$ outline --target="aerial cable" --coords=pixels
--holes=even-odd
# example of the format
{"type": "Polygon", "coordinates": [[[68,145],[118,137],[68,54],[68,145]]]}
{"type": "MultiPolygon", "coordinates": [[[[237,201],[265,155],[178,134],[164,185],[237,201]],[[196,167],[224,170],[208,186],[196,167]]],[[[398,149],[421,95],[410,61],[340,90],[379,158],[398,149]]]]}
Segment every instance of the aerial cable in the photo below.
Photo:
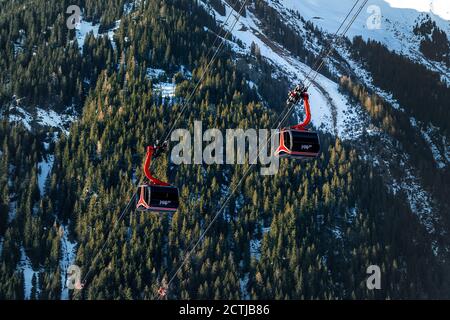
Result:
{"type": "MultiPolygon", "coordinates": [[[[161,142],[167,141],[175,126],[177,122],[186,109],[190,101],[194,96],[198,88],[209,70],[209,69],[217,57],[225,42],[230,33],[233,31],[236,25],[239,20],[243,10],[248,1],[249,0],[245,0],[239,11],[233,24],[230,30],[228,30],[222,38],[220,34],[221,33],[217,34],[215,39],[207,54],[207,58],[215,45],[218,39],[222,39],[221,43],[214,53],[214,54],[196,85],[184,103],[180,113],[176,119],[174,123],[167,134],[166,136],[164,133],[165,138],[161,142]]],[[[103,252],[111,237],[110,237],[112,233],[119,224],[122,219],[124,218],[130,207],[137,195],[135,191],[132,197],[128,202],[121,214],[109,232],[103,245],[95,256],[93,261],[83,279],[81,282],[84,286],[88,277],[91,272],[93,267],[103,252]]],[[[223,25],[227,25],[229,19],[235,11],[231,6],[231,10],[226,19],[223,25]]]]}
{"type": "MultiPolygon", "coordinates": [[[[339,42],[346,34],[367,3],[368,1],[369,0],[364,0],[362,4],[358,9],[341,35],[338,36],[331,44],[325,56],[321,59],[321,63],[320,64],[314,71],[314,75],[312,78],[306,79],[310,82],[307,86],[305,83],[305,88],[308,89],[313,82],[317,77],[328,56],[330,55],[334,48],[334,43],[332,43],[336,41],[339,42]]],[[[359,0],[354,4],[356,5],[359,1],[359,0]]],[[[352,10],[353,12],[353,7],[352,10]]]]}
{"type": "Polygon", "coordinates": [[[318,65],[320,61],[322,61],[325,57],[326,53],[329,49],[334,43],[341,29],[359,2],[361,0],[356,0],[352,7],[344,19],[341,23],[339,27],[333,35],[331,40],[326,48],[324,48],[319,56],[316,60],[315,64],[314,65],[311,69],[306,76],[306,80],[311,75],[318,65]]]}
{"type": "MultiPolygon", "coordinates": [[[[86,281],[88,277],[96,263],[98,259],[101,255],[106,247],[110,239],[112,239],[111,236],[113,232],[127,213],[137,194],[134,192],[132,197],[131,198],[128,202],[126,206],[122,211],[119,217],[114,224],[108,233],[104,243],[102,247],[100,249],[95,256],[86,273],[81,282],[82,286],[82,289],[84,289],[86,285],[86,281]]],[[[82,291],[83,290],[80,290],[73,295],[75,295],[82,291]]]]}
{"type": "MultiPolygon", "coordinates": [[[[234,194],[237,190],[242,184],[252,168],[255,164],[253,163],[256,161],[251,161],[247,169],[241,178],[236,184],[233,188],[231,192],[228,193],[226,198],[213,218],[201,234],[199,238],[195,244],[187,253],[184,257],[180,265],[170,278],[167,284],[167,288],[169,288],[171,283],[173,282],[178,274],[182,269],[187,262],[190,257],[195,250],[200,244],[214,223],[220,215],[224,210],[234,194]]],[[[271,133],[265,143],[263,147],[256,156],[254,160],[256,160],[261,154],[267,150],[268,144],[272,138],[272,133],[271,133]]],[[[290,114],[286,114],[282,117],[283,112],[277,119],[274,123],[278,122],[277,129],[280,129],[281,125],[286,119],[290,114]]],[[[232,188],[230,186],[229,190],[232,188]]]]}
{"type": "MultiPolygon", "coordinates": [[[[233,188],[229,187],[229,191],[226,198],[213,218],[206,227],[201,234],[199,238],[193,247],[187,252],[179,266],[170,278],[167,284],[166,289],[170,288],[171,283],[173,282],[182,269],[186,264],[188,260],[205,237],[207,233],[220,215],[224,210],[234,194],[241,185],[247,176],[254,165],[254,161],[250,162],[249,166],[241,178],[236,184],[233,188]]],[[[277,129],[280,129],[284,121],[289,117],[292,110],[295,106],[295,104],[291,105],[286,114],[283,109],[283,111],[275,122],[276,123],[281,117],[281,121],[277,124],[277,129]],[[283,113],[285,115],[282,117],[283,113]]],[[[368,1],[369,0],[365,0],[361,7],[357,11],[344,31],[340,36],[341,38],[345,35],[360,13],[368,1]]],[[[264,146],[260,151],[256,157],[256,159],[264,152],[267,150],[268,144],[272,138],[272,131],[264,146]]],[[[348,17],[355,7],[359,2],[359,0],[357,0],[355,4],[352,8],[350,12],[345,19],[344,22],[348,19],[348,17]]],[[[321,63],[315,71],[317,75],[323,63],[321,63]]],[[[322,61],[331,53],[330,49],[322,60],[322,61]]],[[[342,29],[342,23],[338,30],[342,29]]],[[[156,293],[154,297],[159,296],[156,293]]]]}
{"type": "MultiPolygon", "coordinates": [[[[165,132],[163,136],[164,136],[163,142],[168,140],[170,136],[181,117],[184,113],[190,102],[190,101],[194,96],[201,83],[205,77],[213,63],[214,63],[217,57],[225,43],[225,42],[230,33],[231,34],[234,29],[240,18],[244,8],[248,1],[249,0],[245,0],[237,13],[236,19],[235,20],[231,27],[226,33],[217,49],[209,62],[206,67],[193,90],[191,92],[187,99],[184,103],[180,111],[168,131],[165,132]]],[[[235,11],[232,8],[230,15],[235,11]]]]}
{"type": "MultiPolygon", "coordinates": [[[[326,58],[330,55],[333,49],[333,46],[331,45],[325,56],[321,59],[321,63],[319,65],[314,71],[314,75],[311,79],[310,76],[312,69],[308,74],[308,75],[305,79],[304,86],[304,90],[305,88],[306,92],[313,83],[319,74],[320,71],[325,62],[326,58]],[[309,82],[307,85],[307,81],[309,82]]],[[[366,4],[367,4],[368,0],[365,0],[355,13],[350,21],[343,31],[335,40],[337,40],[337,43],[344,37],[352,25],[363,9],[366,4]]],[[[297,104],[293,104],[289,106],[288,105],[288,110],[287,115],[291,114],[296,105],[297,104]]],[[[359,0],[354,4],[356,5],[359,1],[359,0]]],[[[355,6],[351,9],[352,12],[355,6]]]]}

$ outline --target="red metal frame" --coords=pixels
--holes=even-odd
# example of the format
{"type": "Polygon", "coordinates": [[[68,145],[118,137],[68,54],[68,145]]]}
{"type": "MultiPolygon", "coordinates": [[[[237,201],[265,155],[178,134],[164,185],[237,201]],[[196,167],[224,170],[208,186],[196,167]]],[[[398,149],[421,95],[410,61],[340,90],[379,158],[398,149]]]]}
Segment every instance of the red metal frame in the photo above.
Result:
{"type": "Polygon", "coordinates": [[[306,130],[305,128],[311,121],[311,113],[309,101],[309,95],[306,91],[301,94],[301,98],[303,99],[305,109],[306,117],[302,123],[296,125],[291,127],[291,129],[298,130],[306,130]]]}
{"type": "Polygon", "coordinates": [[[279,146],[278,147],[276,151],[275,150],[275,155],[277,155],[277,157],[280,153],[282,151],[288,154],[290,153],[290,150],[287,149],[285,145],[284,138],[284,130],[280,130],[279,134],[280,136],[279,146]]]}
{"type": "Polygon", "coordinates": [[[152,176],[150,169],[151,161],[154,153],[157,149],[159,147],[152,146],[148,146],[147,148],[147,152],[145,161],[144,166],[144,171],[145,175],[149,181],[149,183],[153,185],[164,186],[169,186],[171,185],[158,179],[152,176]]]}
{"type": "Polygon", "coordinates": [[[147,211],[150,207],[145,200],[145,194],[144,187],[141,187],[140,197],[138,203],[136,204],[136,208],[144,207],[147,211]]]}
{"type": "Polygon", "coordinates": [[[158,296],[159,294],[159,299],[166,299],[167,297],[167,290],[169,290],[165,287],[160,287],[157,292],[158,296]]]}

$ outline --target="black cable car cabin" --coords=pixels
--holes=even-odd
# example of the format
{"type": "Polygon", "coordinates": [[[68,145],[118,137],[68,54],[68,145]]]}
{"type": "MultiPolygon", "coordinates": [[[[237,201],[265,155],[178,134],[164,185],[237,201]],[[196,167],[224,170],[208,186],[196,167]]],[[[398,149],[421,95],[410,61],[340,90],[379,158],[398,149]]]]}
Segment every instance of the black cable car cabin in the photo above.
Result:
{"type": "Polygon", "coordinates": [[[298,130],[291,128],[287,128],[285,129],[281,129],[279,133],[279,142],[280,144],[275,154],[281,158],[306,159],[310,159],[318,157],[321,149],[320,144],[319,136],[316,132],[312,132],[303,130],[298,130]]]}
{"type": "Polygon", "coordinates": [[[279,145],[274,155],[281,158],[304,159],[313,159],[319,156],[321,150],[319,137],[318,133],[309,131],[305,127],[311,122],[311,117],[309,101],[309,96],[305,90],[301,87],[297,87],[294,91],[290,92],[289,97],[288,104],[296,104],[301,99],[303,99],[306,113],[306,119],[300,124],[287,128],[280,129],[278,136],[279,145]]]}
{"type": "Polygon", "coordinates": [[[152,176],[150,170],[150,166],[153,155],[158,156],[162,147],[150,146],[147,149],[147,153],[144,168],[144,173],[148,180],[148,182],[139,186],[137,192],[137,197],[136,210],[150,212],[160,212],[173,213],[178,209],[179,203],[179,195],[178,188],[160,180],[152,176]]]}
{"type": "Polygon", "coordinates": [[[178,209],[179,203],[179,199],[178,188],[171,186],[164,186],[147,184],[143,184],[138,187],[138,201],[136,207],[138,211],[168,212],[170,213],[174,212],[178,209]]]}

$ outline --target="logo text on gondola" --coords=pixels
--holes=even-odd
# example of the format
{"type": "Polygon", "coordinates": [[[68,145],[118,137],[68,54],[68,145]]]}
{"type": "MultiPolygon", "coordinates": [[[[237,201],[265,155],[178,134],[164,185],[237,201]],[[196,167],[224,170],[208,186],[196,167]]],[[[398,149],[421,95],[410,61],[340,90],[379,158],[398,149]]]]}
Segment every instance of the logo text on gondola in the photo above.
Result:
{"type": "Polygon", "coordinates": [[[172,148],[171,155],[171,160],[175,165],[188,164],[205,164],[209,165],[218,164],[258,164],[258,159],[261,166],[260,174],[264,175],[273,175],[278,172],[279,164],[279,158],[274,156],[274,152],[278,146],[278,141],[276,137],[276,130],[257,129],[227,129],[224,137],[223,133],[218,129],[209,129],[203,132],[202,121],[195,121],[193,138],[189,130],[185,129],[178,129],[173,131],[171,137],[171,142],[179,142],[172,148]]]}

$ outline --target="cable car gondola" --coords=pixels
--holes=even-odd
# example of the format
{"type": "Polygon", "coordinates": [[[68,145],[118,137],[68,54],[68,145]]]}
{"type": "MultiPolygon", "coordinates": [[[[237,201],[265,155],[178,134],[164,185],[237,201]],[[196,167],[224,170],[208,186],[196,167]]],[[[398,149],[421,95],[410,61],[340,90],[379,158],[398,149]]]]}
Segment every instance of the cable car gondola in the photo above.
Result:
{"type": "Polygon", "coordinates": [[[163,144],[162,146],[148,146],[144,168],[144,173],[148,180],[147,182],[138,186],[137,197],[136,210],[147,212],[160,212],[173,213],[178,209],[179,203],[179,195],[178,188],[160,180],[152,176],[150,169],[151,159],[160,155],[162,150],[166,149],[167,145],[163,144]]]}
{"type": "Polygon", "coordinates": [[[305,127],[310,123],[311,119],[309,100],[309,96],[303,86],[299,85],[294,90],[289,93],[288,105],[296,104],[302,99],[305,107],[306,117],[302,123],[291,127],[279,129],[278,136],[279,145],[274,155],[281,158],[302,159],[313,159],[319,156],[321,149],[319,136],[317,132],[308,131],[305,127]]]}

